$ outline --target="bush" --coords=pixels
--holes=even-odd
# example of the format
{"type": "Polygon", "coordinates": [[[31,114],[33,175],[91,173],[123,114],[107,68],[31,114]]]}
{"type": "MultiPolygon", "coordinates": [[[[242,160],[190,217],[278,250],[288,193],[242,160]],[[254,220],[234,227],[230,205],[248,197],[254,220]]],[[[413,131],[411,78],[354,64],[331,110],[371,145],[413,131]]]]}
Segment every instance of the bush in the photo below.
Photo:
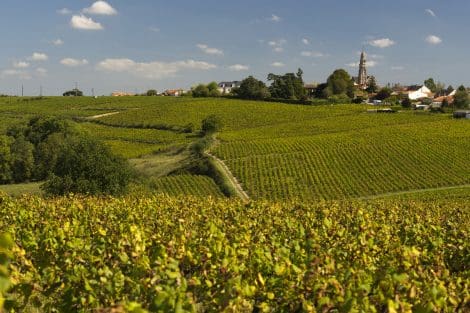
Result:
{"type": "Polygon", "coordinates": [[[410,99],[407,97],[406,97],[402,100],[401,104],[403,108],[411,108],[412,104],[410,99]]]}
{"type": "Polygon", "coordinates": [[[52,170],[52,175],[42,187],[48,194],[57,195],[65,195],[71,193],[99,195],[100,194],[107,194],[118,195],[125,192],[132,176],[132,170],[125,160],[112,154],[108,147],[95,140],[81,136],[69,139],[67,144],[59,153],[55,166],[52,170]]]}
{"type": "Polygon", "coordinates": [[[204,135],[216,133],[222,129],[222,122],[220,118],[215,115],[211,115],[207,117],[202,121],[202,131],[204,135]]]}

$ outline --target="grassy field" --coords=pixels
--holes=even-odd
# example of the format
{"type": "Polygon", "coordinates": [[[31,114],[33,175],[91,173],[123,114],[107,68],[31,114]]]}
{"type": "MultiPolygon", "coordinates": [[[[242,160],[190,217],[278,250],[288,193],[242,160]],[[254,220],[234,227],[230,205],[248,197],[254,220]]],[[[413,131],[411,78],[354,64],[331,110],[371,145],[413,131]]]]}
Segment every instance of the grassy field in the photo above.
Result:
{"type": "Polygon", "coordinates": [[[280,200],[291,199],[313,200],[322,199],[349,199],[407,191],[470,184],[470,170],[468,159],[470,148],[470,123],[465,120],[454,120],[447,114],[435,114],[424,112],[406,111],[394,114],[377,114],[367,113],[367,105],[336,105],[308,106],[223,99],[202,99],[159,97],[89,98],[55,98],[27,100],[18,98],[0,100],[1,129],[36,114],[53,115],[73,119],[82,119],[81,127],[100,138],[110,146],[114,152],[129,158],[141,170],[147,168],[156,178],[171,172],[165,169],[184,163],[184,157],[176,155],[168,156],[168,152],[183,149],[196,140],[201,120],[211,114],[216,114],[223,120],[224,128],[218,135],[220,143],[211,152],[223,160],[251,198],[280,200]],[[107,113],[115,114],[91,120],[85,118],[107,113]],[[183,133],[183,129],[192,123],[193,133],[183,133]]]}

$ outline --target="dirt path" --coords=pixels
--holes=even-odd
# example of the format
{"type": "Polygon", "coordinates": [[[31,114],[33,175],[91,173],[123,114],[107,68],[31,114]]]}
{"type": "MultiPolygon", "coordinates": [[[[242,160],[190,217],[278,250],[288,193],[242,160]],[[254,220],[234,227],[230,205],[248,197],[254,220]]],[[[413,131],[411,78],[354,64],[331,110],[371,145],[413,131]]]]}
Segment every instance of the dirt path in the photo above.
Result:
{"type": "Polygon", "coordinates": [[[442,187],[423,189],[412,190],[396,192],[385,193],[383,194],[368,196],[358,198],[356,199],[363,200],[370,200],[391,196],[396,196],[410,194],[429,192],[436,191],[441,191],[457,189],[464,188],[470,188],[470,184],[466,184],[464,185],[452,186],[442,187]]]}
{"type": "Polygon", "coordinates": [[[89,120],[93,120],[98,119],[104,117],[115,115],[120,113],[122,112],[111,112],[109,113],[101,114],[87,117],[84,119],[89,120]]]}
{"type": "Polygon", "coordinates": [[[247,194],[241,185],[238,180],[233,174],[224,161],[219,158],[210,152],[210,149],[215,147],[219,145],[220,141],[217,139],[215,135],[213,137],[214,142],[212,146],[205,153],[208,157],[212,159],[217,163],[218,163],[223,171],[223,173],[228,179],[235,190],[239,198],[243,200],[244,201],[249,201],[250,199],[249,195],[247,194]]]}

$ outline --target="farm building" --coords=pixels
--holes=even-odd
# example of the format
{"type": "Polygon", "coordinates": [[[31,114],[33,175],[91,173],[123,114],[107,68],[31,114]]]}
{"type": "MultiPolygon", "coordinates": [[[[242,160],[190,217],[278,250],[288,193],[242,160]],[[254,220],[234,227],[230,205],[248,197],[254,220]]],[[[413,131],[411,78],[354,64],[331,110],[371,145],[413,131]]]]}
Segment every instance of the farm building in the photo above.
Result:
{"type": "Polygon", "coordinates": [[[171,89],[169,90],[165,90],[167,91],[163,92],[163,95],[167,96],[171,96],[178,97],[183,95],[184,94],[184,90],[182,89],[171,89]]]}

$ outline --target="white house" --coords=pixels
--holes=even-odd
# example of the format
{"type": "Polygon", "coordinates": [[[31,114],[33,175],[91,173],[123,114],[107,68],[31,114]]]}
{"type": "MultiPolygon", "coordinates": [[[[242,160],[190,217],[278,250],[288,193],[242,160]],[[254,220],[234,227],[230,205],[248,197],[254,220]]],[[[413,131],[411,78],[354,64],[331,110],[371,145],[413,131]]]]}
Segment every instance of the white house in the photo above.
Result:
{"type": "Polygon", "coordinates": [[[230,94],[233,88],[237,88],[240,87],[241,83],[240,81],[233,81],[231,82],[222,82],[218,84],[218,89],[221,94],[230,94]]]}
{"type": "Polygon", "coordinates": [[[410,100],[416,100],[424,98],[433,98],[434,95],[433,94],[430,89],[425,86],[414,86],[410,88],[405,92],[408,96],[410,100]]]}

